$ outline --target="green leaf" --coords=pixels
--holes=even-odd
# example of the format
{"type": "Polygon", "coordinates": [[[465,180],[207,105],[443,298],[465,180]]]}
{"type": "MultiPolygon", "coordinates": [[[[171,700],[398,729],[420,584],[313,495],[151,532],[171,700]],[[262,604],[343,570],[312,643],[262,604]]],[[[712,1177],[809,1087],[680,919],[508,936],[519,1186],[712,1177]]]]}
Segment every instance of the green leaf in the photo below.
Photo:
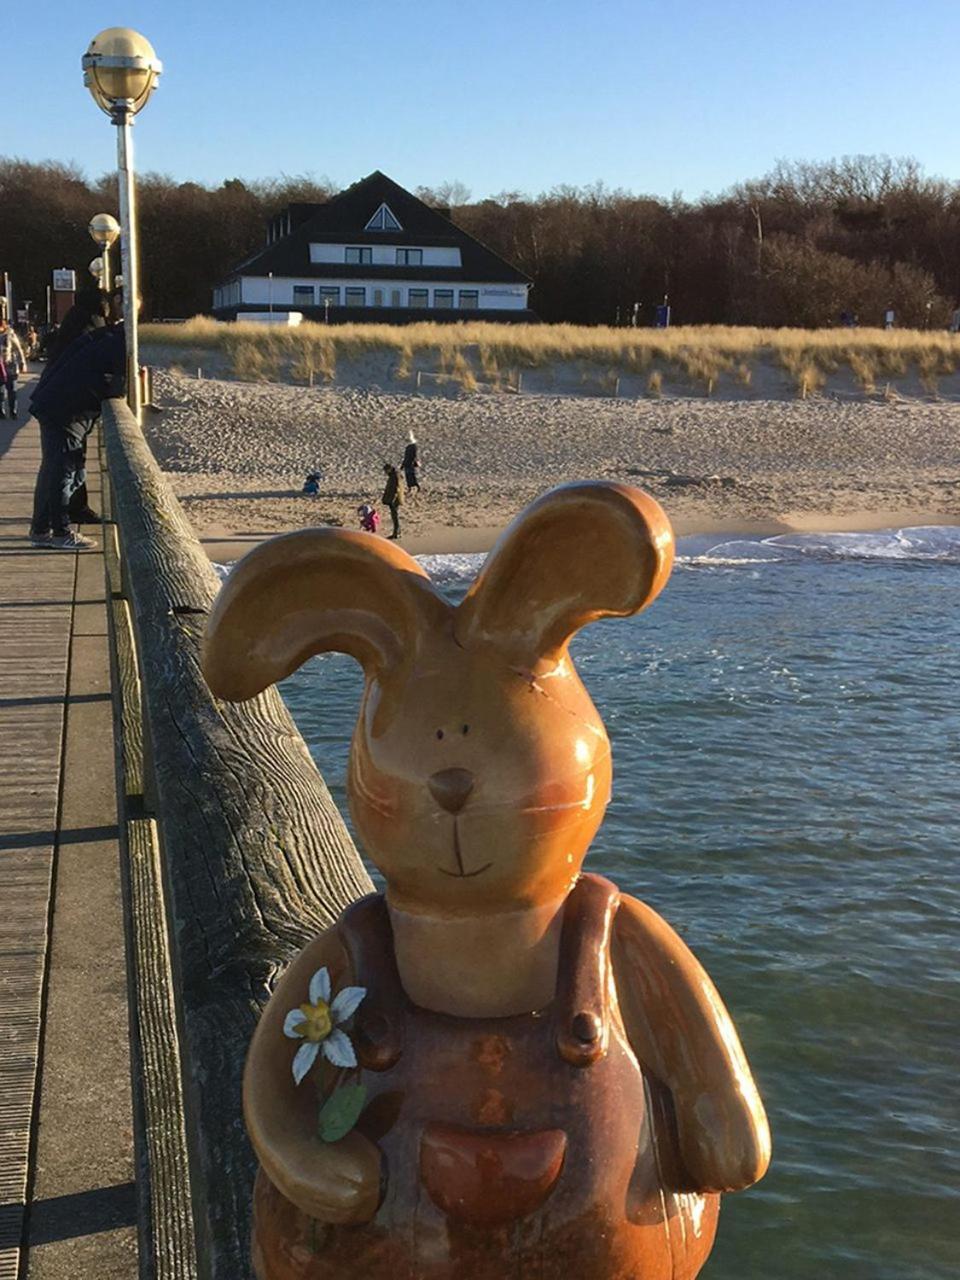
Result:
{"type": "Polygon", "coordinates": [[[363,1109],[367,1092],[366,1087],[361,1084],[339,1086],[326,1100],[320,1110],[318,1120],[318,1132],[321,1140],[332,1143],[340,1140],[354,1127],[363,1109]]]}

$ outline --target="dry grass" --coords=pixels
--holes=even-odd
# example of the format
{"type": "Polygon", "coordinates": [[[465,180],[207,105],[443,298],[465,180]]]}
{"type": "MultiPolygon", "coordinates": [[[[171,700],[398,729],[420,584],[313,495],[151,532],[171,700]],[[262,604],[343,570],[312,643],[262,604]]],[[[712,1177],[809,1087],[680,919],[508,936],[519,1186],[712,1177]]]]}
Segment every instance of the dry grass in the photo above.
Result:
{"type": "MultiPolygon", "coordinates": [[[[926,388],[935,389],[938,377],[953,373],[960,364],[960,335],[906,330],[807,330],[709,326],[662,330],[550,325],[502,325],[480,322],[440,325],[427,321],[405,326],[368,324],[279,326],[222,324],[201,316],[179,325],[144,325],[143,342],[226,351],[237,377],[272,378],[285,371],[297,381],[334,378],[338,359],[379,351],[396,353],[396,377],[408,377],[419,357],[450,373],[468,390],[478,374],[485,384],[514,383],[518,371],[564,362],[585,362],[599,367],[602,383],[621,374],[639,374],[654,363],[711,391],[724,376],[744,386],[749,385],[752,365],[762,360],[778,364],[791,376],[799,394],[810,394],[823,385],[827,375],[848,368],[867,391],[875,388],[879,379],[901,376],[914,367],[926,388]]],[[[647,379],[648,390],[657,395],[664,379],[658,367],[647,379]]]]}

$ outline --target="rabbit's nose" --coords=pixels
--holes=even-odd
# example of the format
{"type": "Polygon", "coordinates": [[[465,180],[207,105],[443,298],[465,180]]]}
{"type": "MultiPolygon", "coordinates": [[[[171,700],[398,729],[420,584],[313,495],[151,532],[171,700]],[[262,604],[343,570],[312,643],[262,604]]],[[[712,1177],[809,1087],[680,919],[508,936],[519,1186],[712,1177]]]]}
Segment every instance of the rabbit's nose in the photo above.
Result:
{"type": "Polygon", "coordinates": [[[428,788],[439,805],[449,813],[456,814],[462,809],[474,787],[474,775],[466,769],[453,767],[436,772],[427,781],[428,788]]]}

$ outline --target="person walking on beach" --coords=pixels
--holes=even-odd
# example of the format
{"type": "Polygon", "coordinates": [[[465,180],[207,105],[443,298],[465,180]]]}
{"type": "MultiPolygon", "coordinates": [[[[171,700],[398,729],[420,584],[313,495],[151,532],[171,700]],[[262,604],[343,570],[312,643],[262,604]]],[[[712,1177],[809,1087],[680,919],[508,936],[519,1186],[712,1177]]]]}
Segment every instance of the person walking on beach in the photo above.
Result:
{"type": "Polygon", "coordinates": [[[3,381],[0,387],[0,418],[6,417],[2,403],[2,394],[5,387],[10,420],[15,420],[17,416],[17,399],[16,384],[19,373],[26,371],[27,363],[19,337],[11,325],[4,319],[0,319],[0,363],[3,369],[3,381]]]}
{"type": "Polygon", "coordinates": [[[388,537],[392,540],[400,540],[399,506],[402,500],[398,469],[394,465],[385,462],[382,469],[387,478],[381,501],[389,509],[392,522],[392,532],[388,537]]]}
{"type": "Polygon", "coordinates": [[[419,496],[420,486],[418,475],[419,462],[418,453],[418,445],[413,430],[408,432],[408,442],[405,448],[401,465],[408,493],[416,489],[419,496]]]}
{"type": "Polygon", "coordinates": [[[94,549],[94,541],[72,531],[69,508],[78,473],[82,470],[86,437],[99,417],[102,400],[124,396],[126,355],[123,325],[98,329],[75,340],[54,362],[48,364],[31,397],[30,408],[39,425],[41,442],[41,463],[36,482],[30,540],[35,546],[66,551],[94,549]]]}

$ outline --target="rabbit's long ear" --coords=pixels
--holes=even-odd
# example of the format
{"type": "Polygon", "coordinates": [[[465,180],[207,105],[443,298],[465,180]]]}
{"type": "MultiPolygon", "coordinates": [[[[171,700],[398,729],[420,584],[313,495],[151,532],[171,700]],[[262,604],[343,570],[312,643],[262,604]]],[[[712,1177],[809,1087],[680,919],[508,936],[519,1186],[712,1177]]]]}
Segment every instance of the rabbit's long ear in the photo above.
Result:
{"type": "Polygon", "coordinates": [[[399,547],[366,534],[332,529],[310,529],[274,538],[249,553],[230,574],[211,612],[204,639],[202,663],[206,680],[216,696],[235,701],[248,699],[289,674],[314,654],[334,650],[352,655],[369,674],[382,675],[415,652],[422,631],[449,615],[449,609],[418,564],[399,547]]]}
{"type": "Polygon", "coordinates": [[[474,585],[455,614],[455,636],[460,644],[490,643],[514,660],[530,666],[539,659],[556,660],[578,628],[602,616],[626,616],[642,610],[662,590],[672,568],[674,540],[670,523],[657,501],[639,490],[610,482],[566,484],[545,494],[520,514],[497,542],[474,585]]]}

